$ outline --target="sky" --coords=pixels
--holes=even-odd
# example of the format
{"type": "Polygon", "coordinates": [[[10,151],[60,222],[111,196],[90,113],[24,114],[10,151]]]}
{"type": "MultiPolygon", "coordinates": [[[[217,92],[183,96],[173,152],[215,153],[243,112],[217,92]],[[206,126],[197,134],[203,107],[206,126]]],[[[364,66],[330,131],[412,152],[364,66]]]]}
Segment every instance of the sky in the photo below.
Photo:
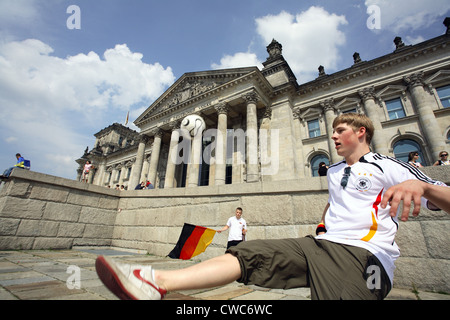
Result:
{"type": "Polygon", "coordinates": [[[226,68],[256,66],[260,68],[268,56],[266,47],[274,38],[283,45],[283,54],[296,76],[299,84],[314,80],[318,75],[318,65],[323,65],[328,75],[353,65],[353,52],[359,52],[362,60],[369,60],[391,53],[395,48],[393,39],[399,35],[406,45],[414,44],[445,34],[443,20],[450,15],[450,2],[446,0],[318,0],[169,0],[0,0],[0,172],[16,164],[15,154],[20,153],[31,162],[31,170],[75,180],[77,166],[75,160],[81,157],[87,146],[92,149],[95,142],[94,134],[115,122],[124,124],[128,111],[130,120],[127,126],[134,130],[140,131],[132,122],[144,111],[171,85],[185,73],[226,68]]]}

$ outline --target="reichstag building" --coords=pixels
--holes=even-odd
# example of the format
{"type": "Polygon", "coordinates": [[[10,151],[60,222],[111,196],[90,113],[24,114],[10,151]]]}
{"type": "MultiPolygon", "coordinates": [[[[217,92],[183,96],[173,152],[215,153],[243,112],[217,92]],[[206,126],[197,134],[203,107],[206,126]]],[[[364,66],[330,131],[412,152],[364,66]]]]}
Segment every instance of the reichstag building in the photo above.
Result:
{"type": "Polygon", "coordinates": [[[282,52],[282,45],[274,39],[267,47],[268,57],[260,71],[257,67],[237,68],[185,73],[133,122],[140,129],[139,133],[116,122],[95,134],[96,140],[92,150],[87,149],[79,160],[78,178],[87,159],[93,163],[94,169],[89,176],[89,183],[107,187],[122,185],[131,190],[142,181],[150,181],[155,188],[177,188],[299,179],[316,176],[320,161],[328,164],[340,161],[331,138],[333,118],[342,113],[353,112],[367,114],[373,122],[376,130],[371,147],[372,151],[406,160],[410,151],[418,151],[423,166],[432,165],[438,158],[439,152],[450,149],[450,18],[443,21],[447,29],[445,34],[415,45],[405,45],[399,37],[394,39],[396,50],[368,62],[356,52],[352,55],[355,63],[346,69],[330,74],[320,65],[316,80],[299,84],[282,52]],[[197,115],[204,120],[205,130],[198,148],[194,148],[195,140],[184,135],[180,128],[183,119],[190,115],[197,115]],[[173,161],[180,158],[184,161],[173,161]]]}

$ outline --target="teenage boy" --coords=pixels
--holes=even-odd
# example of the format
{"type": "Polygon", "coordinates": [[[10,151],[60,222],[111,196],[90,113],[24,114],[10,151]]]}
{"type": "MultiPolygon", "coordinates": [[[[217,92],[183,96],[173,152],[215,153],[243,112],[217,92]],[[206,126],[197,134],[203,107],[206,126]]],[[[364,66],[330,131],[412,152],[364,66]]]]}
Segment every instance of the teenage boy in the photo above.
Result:
{"type": "MultiPolygon", "coordinates": [[[[195,289],[219,286],[235,281],[271,288],[282,288],[311,287],[311,299],[383,299],[391,288],[395,261],[400,254],[394,239],[398,226],[396,212],[391,215],[391,203],[398,205],[399,197],[390,192],[389,199],[383,199],[383,194],[390,188],[406,180],[417,180],[430,184],[442,184],[427,177],[416,168],[398,160],[370,152],[369,146],[374,132],[373,124],[367,116],[356,114],[343,114],[334,120],[332,137],[337,153],[345,159],[331,166],[328,171],[329,200],[317,230],[318,237],[309,236],[299,239],[257,240],[244,242],[227,250],[226,254],[181,270],[153,270],[151,266],[129,265],[118,263],[106,257],[98,257],[96,263],[97,272],[106,286],[121,299],[162,299],[167,291],[195,289]]],[[[422,199],[422,205],[434,208],[427,200],[422,199]]],[[[410,199],[410,192],[406,192],[401,198],[410,199]]],[[[406,219],[407,214],[401,218],[406,219]]]]}
{"type": "Polygon", "coordinates": [[[245,240],[245,236],[247,231],[247,225],[245,219],[242,218],[242,208],[238,207],[235,212],[235,216],[229,218],[226,225],[221,229],[216,232],[220,233],[229,229],[230,229],[228,237],[227,248],[228,249],[233,246],[235,246],[245,240]]]}

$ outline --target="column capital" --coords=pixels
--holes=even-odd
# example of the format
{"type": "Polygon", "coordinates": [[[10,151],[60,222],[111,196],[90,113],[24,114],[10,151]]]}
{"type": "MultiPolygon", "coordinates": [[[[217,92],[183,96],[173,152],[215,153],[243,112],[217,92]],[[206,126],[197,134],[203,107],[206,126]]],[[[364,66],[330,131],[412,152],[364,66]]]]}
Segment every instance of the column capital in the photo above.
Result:
{"type": "Polygon", "coordinates": [[[171,122],[169,125],[170,130],[173,131],[179,129],[180,129],[181,123],[181,121],[180,120],[176,120],[176,121],[171,122]]]}
{"type": "Polygon", "coordinates": [[[249,92],[242,95],[242,98],[248,103],[257,103],[260,99],[260,98],[257,92],[253,89],[253,90],[249,92]]]}
{"type": "Polygon", "coordinates": [[[365,88],[358,91],[359,96],[360,96],[363,101],[364,102],[370,99],[371,99],[375,100],[376,96],[374,87],[367,87],[369,88],[365,88]]]}
{"type": "Polygon", "coordinates": [[[408,87],[409,88],[413,88],[419,86],[424,86],[425,84],[424,80],[423,79],[424,72],[422,71],[420,71],[420,72],[412,74],[403,78],[404,81],[408,87]]]}
{"type": "Polygon", "coordinates": [[[160,137],[161,139],[162,135],[163,137],[164,131],[160,128],[159,127],[151,131],[151,135],[155,137],[160,137]]]}
{"type": "Polygon", "coordinates": [[[320,103],[321,107],[323,108],[324,112],[331,111],[335,111],[335,103],[333,98],[329,98],[331,99],[326,99],[326,100],[320,103]]]}
{"type": "Polygon", "coordinates": [[[218,114],[224,114],[226,115],[228,113],[229,107],[228,103],[224,102],[220,102],[214,106],[214,108],[218,114]]]}
{"type": "Polygon", "coordinates": [[[150,137],[149,136],[145,134],[141,134],[139,137],[139,143],[143,143],[146,144],[150,139],[150,137]]]}

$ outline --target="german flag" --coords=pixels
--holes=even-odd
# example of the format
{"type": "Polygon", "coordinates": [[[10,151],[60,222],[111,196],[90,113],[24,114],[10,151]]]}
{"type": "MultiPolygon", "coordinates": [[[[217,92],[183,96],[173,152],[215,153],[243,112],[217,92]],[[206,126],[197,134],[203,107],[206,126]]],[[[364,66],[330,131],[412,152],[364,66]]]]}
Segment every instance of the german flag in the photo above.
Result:
{"type": "Polygon", "coordinates": [[[216,231],[208,228],[203,227],[185,223],[178,241],[174,249],[167,255],[171,258],[176,259],[188,260],[195,256],[196,256],[205,251],[208,246],[210,245],[215,235],[216,231]]]}

